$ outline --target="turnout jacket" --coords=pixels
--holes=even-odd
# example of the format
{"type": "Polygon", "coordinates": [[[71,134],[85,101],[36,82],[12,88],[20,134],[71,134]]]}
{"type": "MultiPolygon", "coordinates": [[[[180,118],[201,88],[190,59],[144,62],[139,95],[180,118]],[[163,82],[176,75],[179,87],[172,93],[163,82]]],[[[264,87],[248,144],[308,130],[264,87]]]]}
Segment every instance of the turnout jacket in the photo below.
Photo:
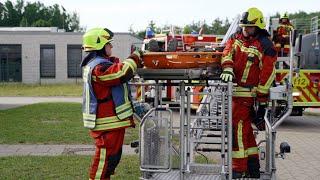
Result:
{"type": "Polygon", "coordinates": [[[94,131],[103,131],[124,128],[135,125],[134,124],[132,117],[133,112],[130,94],[127,83],[132,77],[138,66],[140,67],[141,65],[139,57],[133,54],[121,63],[118,58],[112,57],[103,57],[97,56],[89,57],[88,63],[83,68],[84,93],[83,96],[83,118],[84,126],[94,131]]]}
{"type": "Polygon", "coordinates": [[[268,97],[268,91],[273,82],[275,77],[275,73],[276,51],[272,42],[268,37],[268,33],[264,31],[263,32],[254,37],[246,38],[243,36],[242,32],[238,32],[230,37],[232,38],[227,41],[226,46],[223,52],[221,63],[223,69],[228,68],[232,68],[234,72],[235,76],[235,82],[240,86],[235,90],[234,96],[243,97],[257,97],[257,101],[263,102],[267,101],[268,97]]]}

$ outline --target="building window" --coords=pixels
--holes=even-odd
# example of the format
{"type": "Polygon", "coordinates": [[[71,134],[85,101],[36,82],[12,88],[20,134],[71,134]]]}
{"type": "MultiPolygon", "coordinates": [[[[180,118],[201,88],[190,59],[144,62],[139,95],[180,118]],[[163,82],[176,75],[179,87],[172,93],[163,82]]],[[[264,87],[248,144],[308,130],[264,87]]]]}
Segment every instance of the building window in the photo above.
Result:
{"type": "Polygon", "coordinates": [[[0,44],[0,82],[21,82],[22,78],[22,67],[21,63],[22,51],[21,45],[17,44],[18,45],[11,44],[13,45],[0,44]]]}
{"type": "Polygon", "coordinates": [[[81,45],[68,45],[67,48],[67,53],[68,71],[68,76],[69,78],[76,77],[81,77],[82,73],[82,69],[80,66],[80,64],[82,60],[82,52],[81,45]]]}
{"type": "Polygon", "coordinates": [[[55,45],[40,45],[40,77],[50,78],[55,77],[55,45]]]}

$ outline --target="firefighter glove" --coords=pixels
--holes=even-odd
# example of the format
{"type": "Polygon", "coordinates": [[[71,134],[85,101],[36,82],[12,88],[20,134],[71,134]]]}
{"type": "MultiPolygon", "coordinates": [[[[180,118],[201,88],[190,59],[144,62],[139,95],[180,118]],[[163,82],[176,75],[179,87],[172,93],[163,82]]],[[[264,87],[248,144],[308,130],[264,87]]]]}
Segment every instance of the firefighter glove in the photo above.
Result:
{"type": "Polygon", "coordinates": [[[233,69],[231,68],[225,68],[221,74],[220,77],[222,80],[223,81],[227,82],[231,82],[233,80],[234,76],[233,69]]]}
{"type": "Polygon", "coordinates": [[[266,111],[266,104],[260,104],[258,107],[255,117],[253,121],[253,122],[257,128],[257,129],[261,131],[265,130],[265,123],[264,118],[266,111]]]}
{"type": "Polygon", "coordinates": [[[139,50],[135,50],[128,58],[130,58],[134,60],[137,64],[138,68],[144,67],[143,66],[143,60],[142,62],[143,51],[139,50]]]}
{"type": "Polygon", "coordinates": [[[132,53],[136,55],[141,59],[143,55],[143,51],[139,50],[136,50],[132,53]]]}

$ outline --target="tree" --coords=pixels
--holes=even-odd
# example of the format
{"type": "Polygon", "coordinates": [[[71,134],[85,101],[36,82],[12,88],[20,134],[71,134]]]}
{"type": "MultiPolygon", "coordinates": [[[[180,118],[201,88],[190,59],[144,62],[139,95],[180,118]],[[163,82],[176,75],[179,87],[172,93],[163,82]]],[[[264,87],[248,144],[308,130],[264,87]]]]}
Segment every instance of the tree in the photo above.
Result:
{"type": "Polygon", "coordinates": [[[186,25],[183,29],[183,34],[191,34],[192,30],[190,26],[188,25],[186,25]]]}
{"type": "Polygon", "coordinates": [[[72,14],[67,13],[64,7],[57,4],[50,6],[46,6],[40,2],[28,2],[25,4],[24,0],[16,0],[15,6],[11,1],[7,0],[4,4],[0,3],[0,26],[9,27],[15,27],[20,26],[24,27],[31,26],[39,27],[50,26],[54,26],[67,31],[81,31],[84,29],[79,26],[79,17],[77,13],[70,13],[72,14]]]}

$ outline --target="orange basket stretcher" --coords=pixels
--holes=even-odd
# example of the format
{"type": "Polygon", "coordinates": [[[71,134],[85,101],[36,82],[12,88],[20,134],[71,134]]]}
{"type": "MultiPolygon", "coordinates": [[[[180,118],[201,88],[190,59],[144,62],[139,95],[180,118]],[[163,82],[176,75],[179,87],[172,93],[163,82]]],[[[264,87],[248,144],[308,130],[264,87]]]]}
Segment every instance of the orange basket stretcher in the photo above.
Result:
{"type": "Polygon", "coordinates": [[[197,68],[218,67],[220,66],[221,56],[222,56],[222,52],[149,52],[143,55],[143,60],[145,68],[150,69],[188,69],[197,68]]]}

